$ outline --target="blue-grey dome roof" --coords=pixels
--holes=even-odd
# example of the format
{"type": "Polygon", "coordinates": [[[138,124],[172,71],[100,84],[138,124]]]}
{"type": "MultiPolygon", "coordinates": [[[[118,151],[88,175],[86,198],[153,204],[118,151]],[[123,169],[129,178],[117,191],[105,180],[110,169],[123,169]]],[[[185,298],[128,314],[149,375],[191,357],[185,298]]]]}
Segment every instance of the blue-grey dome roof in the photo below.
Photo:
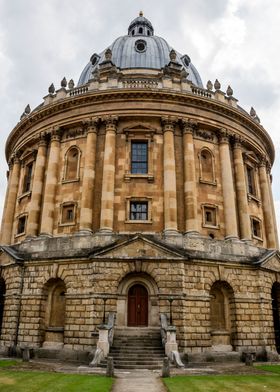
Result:
{"type": "MultiPolygon", "coordinates": [[[[140,16],[131,22],[128,31],[128,35],[117,38],[109,47],[112,52],[112,56],[111,60],[119,69],[128,69],[139,68],[160,70],[170,63],[170,52],[173,48],[162,38],[154,35],[152,24],[140,14],[140,16]]],[[[187,55],[182,55],[176,52],[176,62],[182,65],[188,74],[188,78],[195,86],[203,87],[201,79],[199,74],[187,55]]],[[[106,49],[102,53],[93,55],[90,61],[83,70],[78,82],[78,85],[86,84],[92,77],[92,73],[97,69],[99,64],[105,61],[105,53],[106,49]]]]}

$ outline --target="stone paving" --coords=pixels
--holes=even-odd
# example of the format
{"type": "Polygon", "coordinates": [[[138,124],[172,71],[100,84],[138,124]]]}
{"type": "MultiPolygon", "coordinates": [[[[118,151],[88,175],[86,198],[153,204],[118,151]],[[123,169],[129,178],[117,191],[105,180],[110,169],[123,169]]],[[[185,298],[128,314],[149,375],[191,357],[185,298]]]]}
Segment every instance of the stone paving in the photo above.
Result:
{"type": "Polygon", "coordinates": [[[131,371],[115,371],[116,379],[113,387],[112,392],[166,392],[166,389],[160,377],[160,374],[157,370],[157,372],[149,370],[135,370],[131,371]]]}

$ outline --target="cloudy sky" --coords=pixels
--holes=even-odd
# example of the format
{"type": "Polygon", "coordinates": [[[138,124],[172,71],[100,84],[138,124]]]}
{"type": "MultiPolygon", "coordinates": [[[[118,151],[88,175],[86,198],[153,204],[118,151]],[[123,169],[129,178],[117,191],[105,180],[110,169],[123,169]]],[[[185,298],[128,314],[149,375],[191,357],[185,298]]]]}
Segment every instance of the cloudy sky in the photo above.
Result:
{"type": "Polygon", "coordinates": [[[153,23],[155,34],[166,38],[170,45],[183,54],[189,54],[205,85],[208,79],[214,81],[217,77],[225,90],[230,83],[240,104],[247,112],[252,105],[256,110],[264,127],[268,130],[274,142],[276,150],[276,159],[273,169],[275,206],[280,224],[280,133],[279,129],[280,101],[280,0],[107,0],[103,1],[97,0],[0,0],[0,133],[1,137],[0,150],[0,212],[4,201],[6,181],[5,141],[9,133],[19,120],[21,114],[28,102],[32,109],[42,102],[42,97],[46,95],[48,87],[52,82],[58,88],[63,77],[77,81],[82,70],[93,53],[98,53],[111,44],[116,37],[126,34],[129,23],[142,9],[145,15],[153,23]]]}

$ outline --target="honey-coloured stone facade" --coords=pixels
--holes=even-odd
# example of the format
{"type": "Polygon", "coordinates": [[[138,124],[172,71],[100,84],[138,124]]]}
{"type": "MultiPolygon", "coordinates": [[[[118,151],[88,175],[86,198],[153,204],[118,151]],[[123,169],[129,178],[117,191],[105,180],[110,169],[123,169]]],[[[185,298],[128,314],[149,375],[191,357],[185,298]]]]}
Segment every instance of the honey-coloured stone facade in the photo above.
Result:
{"type": "MultiPolygon", "coordinates": [[[[169,59],[161,69],[139,67],[121,68],[113,62],[119,60],[111,47],[103,60],[98,58],[94,73],[85,84],[74,87],[73,82],[46,96],[42,105],[24,116],[12,131],[5,146],[9,172],[0,241],[0,351],[5,352],[18,346],[89,353],[96,347],[99,327],[111,312],[115,312],[117,328],[127,327],[129,316],[128,298],[134,285],[144,286],[147,296],[147,325],[160,329],[160,315],[171,311],[180,352],[191,355],[251,351],[272,356],[280,352],[280,259],[271,187],[271,168],[274,158],[274,147],[268,134],[260,124],[256,115],[248,114],[239,107],[231,91],[204,89],[190,77],[177,52],[171,50],[169,59]]],[[[141,30],[148,49],[154,30],[141,30]]],[[[133,28],[147,24],[140,15],[133,28]]],[[[131,28],[127,39],[134,39],[132,32],[131,28]]]]}

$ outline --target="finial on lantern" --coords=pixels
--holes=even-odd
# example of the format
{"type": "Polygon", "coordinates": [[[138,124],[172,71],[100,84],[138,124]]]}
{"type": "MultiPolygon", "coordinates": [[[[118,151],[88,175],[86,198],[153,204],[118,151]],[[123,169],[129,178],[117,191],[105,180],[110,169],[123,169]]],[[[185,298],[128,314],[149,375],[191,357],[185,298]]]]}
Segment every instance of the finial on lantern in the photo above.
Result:
{"type": "Polygon", "coordinates": [[[143,11],[140,11],[139,14],[140,17],[143,17],[143,11]]]}

